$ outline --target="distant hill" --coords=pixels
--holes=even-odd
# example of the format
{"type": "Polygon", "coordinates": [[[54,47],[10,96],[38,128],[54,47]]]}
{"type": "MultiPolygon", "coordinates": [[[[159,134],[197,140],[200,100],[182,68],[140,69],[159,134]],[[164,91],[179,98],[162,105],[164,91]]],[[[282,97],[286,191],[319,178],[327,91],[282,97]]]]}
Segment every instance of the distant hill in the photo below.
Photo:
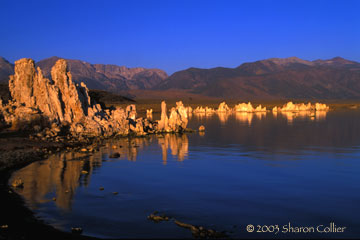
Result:
{"type": "MultiPolygon", "coordinates": [[[[74,81],[79,82],[83,82],[89,87],[87,88],[111,91],[137,89],[149,89],[157,85],[167,78],[169,76],[163,71],[158,69],[134,68],[129,68],[122,66],[98,64],[92,64],[79,60],[75,60],[67,59],[69,70],[71,71],[74,81]]],[[[50,72],[52,67],[59,58],[57,57],[51,57],[38,62],[35,64],[42,69],[45,76],[50,77],[50,72]]]]}
{"type": "Polygon", "coordinates": [[[348,60],[338,57],[328,60],[323,60],[307,61],[294,57],[290,58],[273,58],[249,63],[245,63],[236,68],[226,68],[220,67],[208,69],[191,68],[174,73],[165,81],[156,86],[158,90],[181,89],[191,93],[223,98],[260,99],[282,99],[286,98],[309,99],[360,99],[360,63],[348,60]]]}

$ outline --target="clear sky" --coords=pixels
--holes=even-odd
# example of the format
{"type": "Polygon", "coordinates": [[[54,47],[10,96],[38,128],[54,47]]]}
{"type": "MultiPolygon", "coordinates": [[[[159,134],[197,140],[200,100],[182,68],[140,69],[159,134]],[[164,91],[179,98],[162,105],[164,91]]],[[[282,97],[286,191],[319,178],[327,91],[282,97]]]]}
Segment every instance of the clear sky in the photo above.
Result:
{"type": "Polygon", "coordinates": [[[102,0],[97,1],[55,0],[40,1],[0,0],[0,55],[12,62],[23,57],[30,57],[37,61],[47,57],[56,56],[73,59],[79,59],[93,63],[117,64],[133,67],[137,66],[162,69],[170,73],[191,67],[207,68],[219,66],[235,67],[244,62],[254,61],[274,57],[285,57],[296,56],[307,60],[326,59],[339,56],[360,62],[360,0],[350,1],[345,0],[335,1],[306,0],[296,1],[291,0],[281,1],[270,0],[266,1],[187,0],[141,1],[135,0],[119,1],[102,0]]]}

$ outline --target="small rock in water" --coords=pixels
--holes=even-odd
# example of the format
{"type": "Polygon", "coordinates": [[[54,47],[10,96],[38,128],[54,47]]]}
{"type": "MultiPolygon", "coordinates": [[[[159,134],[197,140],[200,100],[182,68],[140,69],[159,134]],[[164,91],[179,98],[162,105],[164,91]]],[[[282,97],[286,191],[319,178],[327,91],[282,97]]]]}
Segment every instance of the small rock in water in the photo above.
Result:
{"type": "Polygon", "coordinates": [[[109,158],[119,158],[120,157],[120,153],[116,152],[113,152],[115,153],[110,154],[109,158]]]}
{"type": "Polygon", "coordinates": [[[99,190],[102,191],[104,190],[104,187],[100,187],[99,190]]]}
{"type": "Polygon", "coordinates": [[[71,230],[73,234],[81,234],[83,231],[84,230],[80,227],[72,227],[71,230]]]}
{"type": "Polygon", "coordinates": [[[205,130],[205,126],[201,125],[199,128],[200,133],[201,132],[204,132],[205,130]]]}
{"type": "Polygon", "coordinates": [[[113,192],[114,195],[117,195],[119,193],[117,192],[113,192]]]}

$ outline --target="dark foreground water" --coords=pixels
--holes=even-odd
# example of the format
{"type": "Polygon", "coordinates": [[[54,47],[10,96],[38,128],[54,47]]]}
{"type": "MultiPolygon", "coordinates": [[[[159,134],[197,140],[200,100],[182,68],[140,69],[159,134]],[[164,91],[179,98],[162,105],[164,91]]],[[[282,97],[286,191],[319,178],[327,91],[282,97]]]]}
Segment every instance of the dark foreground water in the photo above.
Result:
{"type": "Polygon", "coordinates": [[[71,227],[82,227],[86,235],[117,238],[177,238],[192,237],[191,232],[176,225],[173,221],[154,223],[146,218],[155,210],[184,222],[226,232],[230,237],[239,238],[277,237],[282,238],[331,238],[355,238],[360,236],[360,111],[332,111],[311,117],[305,114],[247,114],[215,115],[208,117],[193,114],[189,127],[197,128],[201,124],[206,125],[206,133],[176,134],[110,141],[96,153],[89,155],[85,153],[64,153],[51,156],[48,160],[34,163],[14,173],[13,178],[22,178],[25,182],[23,190],[18,190],[39,218],[64,231],[70,231],[71,227]],[[119,152],[122,156],[116,160],[108,158],[111,152],[119,152]],[[246,227],[250,224],[254,225],[256,231],[248,233],[246,227]],[[321,231],[334,231],[332,223],[336,224],[337,233],[325,233],[321,231]],[[272,233],[258,233],[259,227],[264,231],[275,231],[272,233]],[[309,233],[295,233],[303,230],[309,233]]]}

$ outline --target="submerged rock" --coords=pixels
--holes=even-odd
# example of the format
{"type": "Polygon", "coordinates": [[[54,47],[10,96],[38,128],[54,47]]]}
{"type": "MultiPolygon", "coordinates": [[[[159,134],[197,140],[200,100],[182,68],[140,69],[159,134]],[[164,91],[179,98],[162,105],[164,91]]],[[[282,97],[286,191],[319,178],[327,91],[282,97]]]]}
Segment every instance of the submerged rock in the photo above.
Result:
{"type": "Polygon", "coordinates": [[[81,227],[72,227],[71,230],[72,233],[75,234],[80,234],[78,235],[82,234],[83,230],[81,227]]]}
{"type": "Polygon", "coordinates": [[[192,235],[196,238],[226,238],[229,236],[224,232],[219,232],[212,229],[207,229],[201,226],[197,226],[190,224],[178,221],[179,220],[175,220],[175,224],[181,227],[186,228],[191,230],[192,235]]]}
{"type": "Polygon", "coordinates": [[[110,153],[109,158],[119,158],[120,157],[120,153],[116,152],[115,152],[111,154],[110,153]]]}
{"type": "Polygon", "coordinates": [[[151,220],[155,222],[168,221],[169,221],[170,218],[169,217],[164,215],[165,214],[161,215],[155,215],[157,214],[156,210],[155,212],[151,214],[147,217],[150,221],[151,220]]]}
{"type": "Polygon", "coordinates": [[[177,220],[177,219],[164,215],[166,214],[161,214],[161,215],[156,211],[146,217],[150,220],[156,223],[164,221],[174,220],[172,221],[178,226],[191,230],[192,235],[196,238],[227,238],[228,236],[225,231],[221,232],[216,231],[212,229],[206,229],[206,228],[202,226],[198,226],[187,223],[182,222],[177,220]]]}

